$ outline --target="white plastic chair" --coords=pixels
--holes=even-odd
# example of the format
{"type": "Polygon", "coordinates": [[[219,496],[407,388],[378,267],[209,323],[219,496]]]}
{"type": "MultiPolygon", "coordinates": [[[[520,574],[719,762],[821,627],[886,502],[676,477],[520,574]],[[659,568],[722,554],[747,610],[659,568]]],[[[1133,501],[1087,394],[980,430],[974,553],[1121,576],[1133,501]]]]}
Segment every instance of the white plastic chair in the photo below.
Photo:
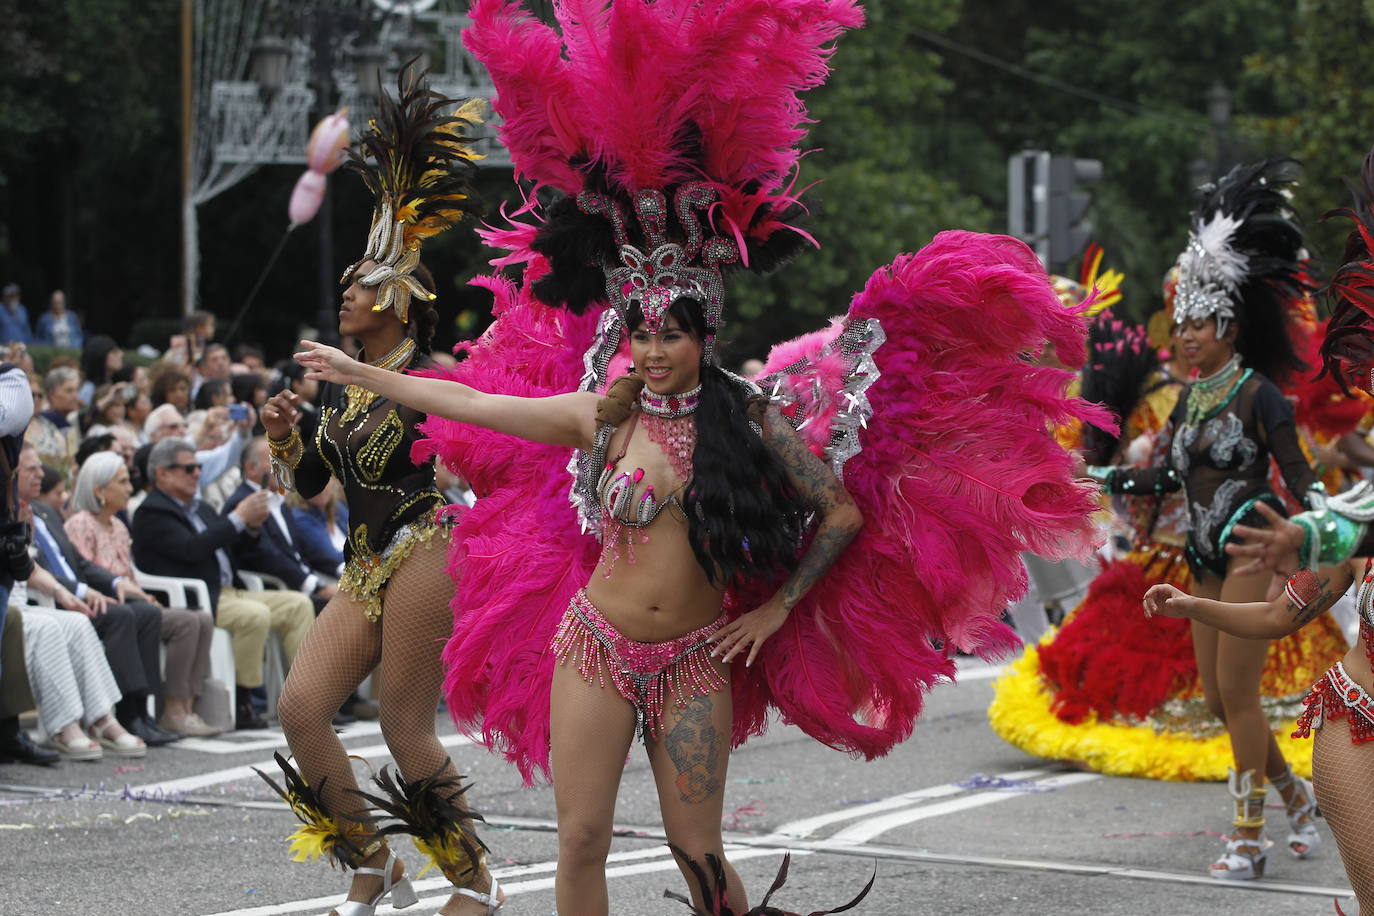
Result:
{"type": "MultiPolygon", "coordinates": [[[[196,607],[208,612],[211,607],[208,586],[200,579],[154,575],[135,569],[135,579],[144,590],[162,594],[171,607],[196,607]],[[194,603],[187,599],[194,595],[194,603]]],[[[210,677],[219,680],[232,692],[237,682],[231,635],[226,629],[215,627],[210,654],[210,677]]],[[[228,707],[234,709],[232,701],[228,707]]]]}

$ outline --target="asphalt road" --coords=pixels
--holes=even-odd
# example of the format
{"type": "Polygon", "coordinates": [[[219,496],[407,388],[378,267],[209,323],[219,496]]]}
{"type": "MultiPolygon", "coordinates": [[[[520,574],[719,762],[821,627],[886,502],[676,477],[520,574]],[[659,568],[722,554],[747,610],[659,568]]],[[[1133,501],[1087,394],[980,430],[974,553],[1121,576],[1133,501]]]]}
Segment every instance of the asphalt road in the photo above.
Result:
{"type": "MultiPolygon", "coordinates": [[[[847,901],[877,869],[875,888],[855,914],[1057,914],[1331,914],[1334,895],[1349,914],[1356,912],[1331,836],[1313,860],[1297,861],[1276,847],[1265,881],[1225,886],[1204,874],[1230,818],[1224,787],[1097,777],[1027,757],[999,740],[985,724],[984,711],[991,697],[989,669],[971,669],[959,685],[937,687],[913,739],[879,762],[856,762],[780,725],[732,757],[726,822],[734,862],[756,898],[768,886],[787,849],[792,851],[791,876],[773,904],[805,913],[847,901]]],[[[0,846],[6,866],[0,879],[0,915],[127,914],[253,916],[326,913],[343,896],[344,878],[323,864],[292,864],[282,840],[296,822],[248,766],[275,771],[270,757],[285,744],[276,730],[183,742],[133,762],[66,763],[54,769],[0,765],[0,846]]],[[[522,787],[515,771],[456,733],[441,713],[441,735],[477,787],[473,799],[492,825],[484,834],[509,897],[503,913],[548,915],[553,909],[552,881],[556,852],[551,789],[522,787]]],[[[653,788],[641,749],[626,767],[617,817],[621,829],[607,867],[614,914],[686,914],[686,907],[663,899],[664,888],[684,889],[660,837],[653,788]]],[[[377,766],[388,759],[375,724],[361,723],[344,731],[345,745],[377,766]]],[[[408,913],[431,914],[444,899],[442,880],[429,875],[417,882],[422,904],[408,913]]],[[[416,866],[415,850],[397,847],[416,866]]]]}

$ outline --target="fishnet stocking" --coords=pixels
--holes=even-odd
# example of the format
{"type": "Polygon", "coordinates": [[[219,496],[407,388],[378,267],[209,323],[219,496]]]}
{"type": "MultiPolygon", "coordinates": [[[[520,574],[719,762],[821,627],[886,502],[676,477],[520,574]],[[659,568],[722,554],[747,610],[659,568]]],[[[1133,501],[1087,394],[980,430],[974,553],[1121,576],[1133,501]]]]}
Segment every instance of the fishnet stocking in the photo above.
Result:
{"type": "Polygon", "coordinates": [[[1313,757],[1314,778],[1317,801],[1337,842],[1349,881],[1359,901],[1361,913],[1374,913],[1374,834],[1368,829],[1370,804],[1374,801],[1374,744],[1355,745],[1351,740],[1347,719],[1329,717],[1316,733],[1313,757]]]}
{"type": "MultiPolygon", "coordinates": [[[[329,722],[338,708],[369,672],[381,662],[378,697],[382,735],[406,780],[424,779],[442,770],[445,776],[456,775],[455,767],[435,734],[435,718],[442,682],[441,650],[452,629],[451,601],[455,587],[446,570],[446,537],[438,535],[415,549],[389,581],[383,600],[383,615],[377,624],[366,621],[363,603],[341,594],[332,599],[312,628],[291,669],[277,712],[300,770],[334,816],[355,820],[366,808],[351,791],[357,788],[350,763],[329,722]]],[[[472,887],[482,892],[490,881],[485,871],[472,887]]],[[[451,912],[463,912],[455,903],[451,912]]],[[[355,887],[367,880],[358,877],[355,887]]]]}

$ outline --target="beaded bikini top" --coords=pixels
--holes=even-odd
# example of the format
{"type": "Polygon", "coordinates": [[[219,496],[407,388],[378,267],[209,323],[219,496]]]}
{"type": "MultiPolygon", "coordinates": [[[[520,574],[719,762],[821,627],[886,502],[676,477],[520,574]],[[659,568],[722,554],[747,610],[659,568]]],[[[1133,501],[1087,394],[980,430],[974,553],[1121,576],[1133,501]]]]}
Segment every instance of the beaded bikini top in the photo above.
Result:
{"type": "Polygon", "coordinates": [[[637,411],[629,416],[627,433],[619,454],[607,460],[607,450],[617,428],[608,424],[599,428],[591,455],[594,462],[603,467],[594,493],[607,520],[633,528],[646,528],[670,505],[680,518],[685,518],[679,497],[691,475],[691,460],[695,439],[695,418],[690,415],[673,418],[659,417],[637,411]],[[641,419],[650,438],[663,449],[682,483],[663,500],[656,499],[654,487],[650,484],[638,490],[646,475],[643,467],[623,472],[619,466],[641,419]]]}

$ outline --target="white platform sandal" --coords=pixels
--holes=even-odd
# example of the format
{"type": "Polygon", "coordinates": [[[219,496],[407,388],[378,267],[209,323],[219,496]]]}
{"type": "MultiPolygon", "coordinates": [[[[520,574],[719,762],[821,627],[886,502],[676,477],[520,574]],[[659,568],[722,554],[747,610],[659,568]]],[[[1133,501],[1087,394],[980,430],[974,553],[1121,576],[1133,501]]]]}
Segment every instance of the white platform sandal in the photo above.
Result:
{"type": "MultiPolygon", "coordinates": [[[[1209,875],[1216,880],[1235,881],[1253,880],[1263,876],[1268,856],[1268,843],[1262,835],[1256,838],[1234,837],[1228,841],[1225,853],[1209,867],[1209,875]]],[[[1265,823],[1264,808],[1266,788],[1254,786],[1254,771],[1250,770],[1238,774],[1233,768],[1228,775],[1227,788],[1235,803],[1234,826],[1238,828],[1263,828],[1265,823]]]]}
{"type": "Polygon", "coordinates": [[[377,906],[390,895],[391,906],[396,909],[403,909],[411,906],[418,902],[418,897],[409,878],[403,873],[402,878],[392,881],[393,866],[398,859],[395,853],[389,850],[387,860],[382,868],[360,867],[356,869],[356,874],[380,877],[383,882],[382,890],[368,903],[348,900],[333,908],[337,916],[374,916],[377,906]]]}
{"type": "Polygon", "coordinates": [[[1272,785],[1281,792],[1292,784],[1300,788],[1302,797],[1305,801],[1298,804],[1285,802],[1286,813],[1290,827],[1287,842],[1288,849],[1293,856],[1300,859],[1306,858],[1316,851],[1322,844],[1322,838],[1316,826],[1316,818],[1320,815],[1311,783],[1305,779],[1295,776],[1290,769],[1285,776],[1272,781],[1272,785]]]}

